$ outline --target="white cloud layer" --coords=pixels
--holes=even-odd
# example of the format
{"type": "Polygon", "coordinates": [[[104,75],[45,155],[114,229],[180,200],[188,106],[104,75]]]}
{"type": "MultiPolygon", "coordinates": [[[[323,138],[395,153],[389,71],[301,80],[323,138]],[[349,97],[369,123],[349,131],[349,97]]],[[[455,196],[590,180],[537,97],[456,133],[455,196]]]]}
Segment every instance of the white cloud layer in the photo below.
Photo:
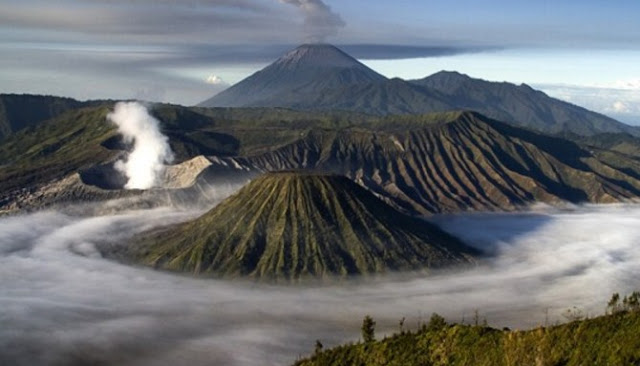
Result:
{"type": "Polygon", "coordinates": [[[592,315],[602,313],[612,292],[629,292],[638,288],[640,275],[640,206],[612,206],[590,206],[568,211],[541,210],[535,213],[513,214],[474,214],[436,218],[439,224],[477,246],[494,253],[494,257],[479,267],[456,273],[442,273],[434,276],[392,277],[309,288],[260,285],[241,282],[195,279],[125,265],[100,258],[95,246],[103,242],[123,243],[133,233],[193,217],[198,212],[177,212],[171,209],[144,210],[109,216],[85,217],[46,212],[0,219],[0,364],[28,365],[108,363],[122,365],[290,365],[298,355],[310,353],[317,338],[327,346],[358,339],[360,320],[369,313],[377,320],[379,333],[397,329],[398,320],[406,316],[406,325],[412,327],[435,311],[454,321],[469,320],[476,309],[493,326],[526,327],[544,323],[547,308],[551,322],[564,320],[561,315],[568,307],[576,306],[592,315]]]}
{"type": "Polygon", "coordinates": [[[539,84],[535,86],[551,96],[615,118],[623,122],[631,124],[640,125],[640,89],[637,89],[633,81],[629,81],[621,82],[617,82],[600,86],[582,86],[554,84],[539,84]]]}
{"type": "Polygon", "coordinates": [[[631,79],[629,80],[619,80],[614,83],[612,87],[622,89],[629,90],[640,90],[640,79],[631,79]]]}

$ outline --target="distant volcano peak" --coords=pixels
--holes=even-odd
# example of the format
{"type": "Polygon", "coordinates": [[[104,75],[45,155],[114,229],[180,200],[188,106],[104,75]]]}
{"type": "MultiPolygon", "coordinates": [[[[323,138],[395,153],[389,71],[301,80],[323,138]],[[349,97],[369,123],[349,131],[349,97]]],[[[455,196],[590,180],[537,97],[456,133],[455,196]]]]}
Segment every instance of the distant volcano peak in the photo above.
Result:
{"type": "Polygon", "coordinates": [[[286,53],[273,63],[217,95],[203,102],[199,106],[210,107],[231,107],[278,106],[287,101],[296,100],[309,100],[330,90],[341,90],[351,85],[383,82],[387,79],[333,45],[321,44],[304,44],[286,53]]]}
{"type": "Polygon", "coordinates": [[[338,48],[329,44],[318,43],[316,44],[304,44],[290,51],[278,59],[275,63],[277,65],[296,65],[305,64],[316,67],[356,67],[362,64],[358,61],[338,48]]]}

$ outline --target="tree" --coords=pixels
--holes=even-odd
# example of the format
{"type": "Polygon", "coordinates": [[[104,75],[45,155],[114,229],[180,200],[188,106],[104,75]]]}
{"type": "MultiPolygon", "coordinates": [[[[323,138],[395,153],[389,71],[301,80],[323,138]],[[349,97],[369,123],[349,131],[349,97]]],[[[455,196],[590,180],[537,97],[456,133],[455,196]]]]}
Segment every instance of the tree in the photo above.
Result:
{"type": "Polygon", "coordinates": [[[566,318],[569,321],[576,321],[581,320],[585,318],[584,311],[580,309],[575,306],[572,306],[574,307],[568,309],[563,312],[562,316],[566,318]]]}
{"type": "Polygon", "coordinates": [[[376,322],[368,315],[366,315],[363,320],[361,331],[362,331],[362,336],[363,340],[365,343],[369,343],[375,341],[375,328],[376,322]]]}
{"type": "Polygon", "coordinates": [[[616,313],[620,311],[620,297],[619,293],[614,293],[611,298],[607,304],[607,308],[611,314],[616,313]]]}
{"type": "Polygon", "coordinates": [[[446,321],[443,317],[436,313],[433,313],[426,327],[426,330],[430,331],[435,330],[440,330],[447,326],[447,322],[446,321]]]}
{"type": "Polygon", "coordinates": [[[323,349],[323,345],[320,340],[316,340],[315,347],[315,351],[314,349],[315,354],[319,354],[323,349]]]}
{"type": "Polygon", "coordinates": [[[629,311],[637,311],[640,307],[640,292],[636,291],[635,291],[629,296],[627,305],[629,311]]]}

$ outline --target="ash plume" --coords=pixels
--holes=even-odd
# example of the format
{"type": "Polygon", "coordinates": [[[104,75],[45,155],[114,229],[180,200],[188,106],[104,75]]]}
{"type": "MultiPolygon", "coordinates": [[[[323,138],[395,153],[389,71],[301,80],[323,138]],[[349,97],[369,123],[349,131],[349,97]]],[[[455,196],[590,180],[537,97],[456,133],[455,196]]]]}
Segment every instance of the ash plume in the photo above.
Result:
{"type": "Polygon", "coordinates": [[[304,16],[304,21],[305,41],[316,43],[324,42],[326,38],[337,34],[338,30],[346,25],[340,15],[332,11],[330,7],[320,0],[280,0],[281,3],[289,4],[295,6],[304,16]]]}
{"type": "Polygon", "coordinates": [[[173,154],[168,143],[168,138],[160,132],[159,121],[149,114],[145,106],[137,102],[119,102],[114,106],[114,111],[108,114],[107,119],[116,124],[126,143],[134,145],[126,160],[118,161],[114,167],[128,178],[125,188],[130,189],[147,189],[156,186],[159,174],[164,170],[164,163],[170,163],[173,159],[173,154]]]}

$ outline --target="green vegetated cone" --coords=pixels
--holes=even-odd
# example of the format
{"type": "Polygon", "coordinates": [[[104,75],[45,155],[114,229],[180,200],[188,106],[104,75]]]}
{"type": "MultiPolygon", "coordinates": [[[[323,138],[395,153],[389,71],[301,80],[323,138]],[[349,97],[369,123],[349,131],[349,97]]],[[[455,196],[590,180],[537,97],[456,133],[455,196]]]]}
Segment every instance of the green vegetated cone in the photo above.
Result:
{"type": "Polygon", "coordinates": [[[139,235],[130,246],[128,255],[138,262],[163,269],[224,277],[246,277],[286,281],[304,278],[370,274],[391,271],[424,269],[473,262],[474,250],[430,223],[404,215],[386,204],[365,189],[343,176],[297,172],[278,172],[266,174],[252,181],[238,192],[199,218],[167,229],[139,235]]]}

